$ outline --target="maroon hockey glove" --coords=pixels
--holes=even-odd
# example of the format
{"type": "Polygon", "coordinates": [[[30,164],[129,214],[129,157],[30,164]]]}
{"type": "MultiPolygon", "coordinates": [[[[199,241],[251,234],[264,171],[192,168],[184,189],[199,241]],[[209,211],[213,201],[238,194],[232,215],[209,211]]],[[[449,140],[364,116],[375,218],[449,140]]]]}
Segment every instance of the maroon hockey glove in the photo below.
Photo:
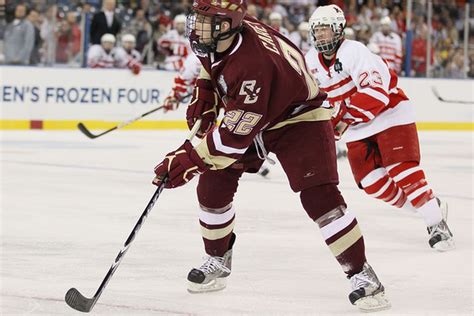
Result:
{"type": "Polygon", "coordinates": [[[187,122],[189,129],[192,129],[197,119],[201,118],[202,122],[199,130],[196,135],[201,139],[211,128],[216,122],[216,120],[218,109],[219,98],[210,81],[203,79],[198,79],[194,88],[192,100],[188,107],[186,115],[187,122]]]}
{"type": "Polygon", "coordinates": [[[167,154],[164,160],[154,168],[156,176],[153,180],[153,184],[159,186],[167,175],[168,179],[165,184],[165,188],[175,188],[183,185],[190,181],[195,176],[208,170],[209,168],[199,156],[192,146],[191,142],[188,139],[183,145],[176,150],[167,154]]]}

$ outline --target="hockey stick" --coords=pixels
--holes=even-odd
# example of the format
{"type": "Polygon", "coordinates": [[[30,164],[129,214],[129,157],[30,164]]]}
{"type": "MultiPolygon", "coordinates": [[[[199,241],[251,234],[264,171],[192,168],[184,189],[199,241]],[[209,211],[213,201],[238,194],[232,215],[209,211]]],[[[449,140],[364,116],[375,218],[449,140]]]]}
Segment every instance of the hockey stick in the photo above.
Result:
{"type": "Polygon", "coordinates": [[[114,130],[122,128],[146,116],[164,108],[164,106],[161,106],[144,113],[137,117],[122,122],[114,127],[96,135],[92,134],[82,122],[79,122],[77,126],[78,128],[83,134],[92,139],[102,136],[114,130]]]}
{"type": "MultiPolygon", "coordinates": [[[[166,176],[154,193],[147,205],[124,244],[124,245],[116,257],[113,264],[111,266],[102,282],[92,298],[88,298],[82,295],[76,288],[72,288],[67,291],[65,298],[66,303],[73,309],[83,312],[90,312],[98,300],[119,265],[145,220],[149,214],[164,188],[168,176],[166,176]]],[[[201,124],[201,120],[198,120],[191,131],[187,139],[190,140],[195,136],[201,124]]]]}
{"type": "MultiPolygon", "coordinates": [[[[132,123],[155,112],[164,108],[164,106],[163,105],[144,113],[137,117],[124,121],[120,123],[114,127],[107,130],[99,134],[95,134],[91,133],[89,129],[81,122],[79,122],[77,126],[80,131],[89,138],[94,139],[104,135],[114,130],[119,129],[131,124],[132,123]]],[[[189,94],[185,96],[178,102],[182,102],[192,94],[189,94]]]]}
{"type": "Polygon", "coordinates": [[[450,103],[467,104],[474,104],[474,101],[458,100],[447,100],[441,97],[437,90],[433,85],[432,87],[432,91],[436,98],[441,102],[450,103]]]}

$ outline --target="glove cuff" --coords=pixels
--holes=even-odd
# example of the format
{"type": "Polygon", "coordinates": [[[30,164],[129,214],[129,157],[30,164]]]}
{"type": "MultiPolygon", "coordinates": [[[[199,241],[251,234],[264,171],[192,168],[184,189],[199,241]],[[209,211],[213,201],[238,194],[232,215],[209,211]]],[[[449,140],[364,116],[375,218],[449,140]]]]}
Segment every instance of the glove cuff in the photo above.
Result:
{"type": "Polygon", "coordinates": [[[214,89],[210,80],[204,79],[197,79],[196,82],[196,86],[200,88],[208,90],[212,90],[213,91],[214,89]]]}
{"type": "Polygon", "coordinates": [[[189,140],[186,140],[183,146],[184,149],[188,154],[189,159],[198,167],[198,171],[202,173],[210,169],[207,165],[198,154],[189,140]]]}

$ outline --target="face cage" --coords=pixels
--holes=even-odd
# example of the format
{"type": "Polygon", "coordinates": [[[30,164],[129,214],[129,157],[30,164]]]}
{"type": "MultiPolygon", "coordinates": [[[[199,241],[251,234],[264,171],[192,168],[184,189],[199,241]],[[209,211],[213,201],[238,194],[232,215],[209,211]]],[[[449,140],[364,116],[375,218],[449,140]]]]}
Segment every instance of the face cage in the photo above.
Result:
{"type": "MultiPolygon", "coordinates": [[[[211,16],[211,25],[209,33],[210,33],[210,43],[205,43],[200,40],[200,36],[196,32],[197,27],[203,28],[204,22],[197,22],[198,12],[193,12],[187,16],[186,21],[186,28],[185,35],[190,41],[191,48],[196,55],[200,57],[204,57],[211,53],[215,53],[217,48],[218,40],[224,40],[228,38],[235,33],[240,31],[242,27],[235,28],[228,31],[224,33],[220,33],[216,36],[214,35],[220,31],[220,24],[226,19],[219,18],[215,16],[211,16]]],[[[201,35],[203,32],[201,30],[201,35]]]]}
{"type": "Polygon", "coordinates": [[[339,31],[335,31],[334,26],[331,25],[330,27],[334,34],[334,35],[331,41],[318,42],[318,41],[315,34],[315,28],[319,26],[312,27],[310,31],[311,36],[311,41],[313,45],[319,53],[321,53],[330,54],[334,52],[341,40],[343,36],[343,28],[339,31]]]}

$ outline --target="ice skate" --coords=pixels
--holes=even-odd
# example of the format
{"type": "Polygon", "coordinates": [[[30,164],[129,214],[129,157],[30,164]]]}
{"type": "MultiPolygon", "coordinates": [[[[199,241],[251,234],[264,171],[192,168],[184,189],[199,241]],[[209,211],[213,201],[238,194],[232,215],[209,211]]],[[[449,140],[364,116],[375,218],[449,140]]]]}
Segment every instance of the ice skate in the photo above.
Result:
{"type": "Polygon", "coordinates": [[[235,240],[235,234],[232,235],[229,250],[225,253],[223,257],[213,256],[207,256],[205,261],[200,268],[193,268],[189,273],[187,278],[188,280],[188,291],[191,293],[199,293],[223,290],[226,286],[226,278],[231,274],[232,252],[232,247],[235,240]]]}
{"type": "Polygon", "coordinates": [[[455,248],[455,244],[453,236],[447,224],[448,207],[447,203],[437,198],[438,203],[441,209],[443,219],[437,224],[427,228],[429,236],[429,243],[430,247],[438,251],[442,252],[451,250],[455,248]]]}
{"type": "Polygon", "coordinates": [[[385,298],[384,287],[378,279],[375,273],[369,264],[365,263],[361,272],[350,277],[351,286],[353,291],[349,295],[350,302],[358,307],[360,311],[367,312],[379,311],[390,308],[391,306],[390,302],[385,298]]]}

